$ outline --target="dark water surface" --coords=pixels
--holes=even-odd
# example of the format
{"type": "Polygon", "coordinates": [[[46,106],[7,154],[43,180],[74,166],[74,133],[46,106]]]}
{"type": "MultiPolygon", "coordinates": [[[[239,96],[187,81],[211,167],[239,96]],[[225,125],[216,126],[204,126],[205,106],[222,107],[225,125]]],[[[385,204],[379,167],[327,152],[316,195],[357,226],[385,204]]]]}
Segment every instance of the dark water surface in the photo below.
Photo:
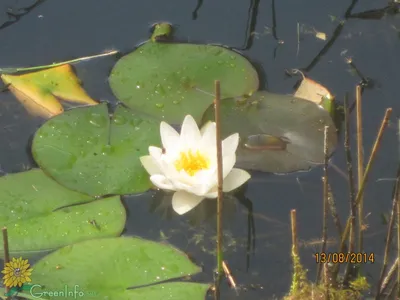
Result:
{"type": "MultiPolygon", "coordinates": [[[[166,20],[174,25],[176,38],[183,41],[221,44],[241,50],[261,71],[261,86],[278,93],[292,93],[296,79],[285,77],[285,69],[308,68],[308,75],[328,87],[340,102],[347,91],[352,95],[360,77],[353,74],[345,61],[345,57],[351,57],[364,76],[372,79],[374,85],[363,93],[364,140],[366,156],[369,154],[385,109],[392,106],[394,113],[391,120],[396,121],[400,106],[398,91],[400,80],[398,73],[400,65],[400,15],[387,15],[379,20],[348,18],[337,38],[327,52],[310,66],[315,57],[328,42],[351,4],[350,0],[326,1],[317,0],[299,1],[275,1],[275,39],[273,31],[273,1],[205,0],[200,2],[183,0],[168,1],[96,0],[52,0],[44,1],[12,24],[6,12],[23,13],[17,9],[31,5],[34,1],[2,0],[0,4],[0,33],[0,67],[33,66],[99,53],[106,49],[116,49],[123,52],[131,50],[138,44],[148,39],[151,24],[166,20]],[[319,40],[310,32],[313,28],[327,34],[327,41],[319,40]],[[303,24],[298,49],[297,23],[303,24]],[[249,26],[255,24],[253,39],[249,35],[249,26]],[[258,3],[258,11],[252,14],[251,7],[258,3]],[[278,47],[277,38],[285,42],[278,47]],[[196,17],[192,14],[199,3],[196,17]],[[330,15],[339,19],[333,22],[330,15]]],[[[227,200],[224,226],[226,234],[226,259],[238,284],[242,287],[238,296],[223,283],[222,299],[269,299],[282,296],[289,290],[291,274],[289,215],[291,209],[298,209],[299,239],[307,241],[321,236],[322,188],[320,167],[309,172],[286,175],[255,174],[245,192],[246,201],[227,200]],[[242,202],[253,205],[256,239],[255,253],[247,257],[248,232],[247,209],[242,202]]],[[[161,205],[158,197],[151,193],[126,199],[129,217],[124,235],[135,235],[154,240],[160,240],[160,230],[168,237],[170,243],[187,252],[200,264],[204,266],[204,272],[195,278],[201,281],[211,282],[215,259],[213,252],[215,231],[214,216],[209,216],[208,221],[201,217],[202,212],[214,207],[214,202],[206,201],[190,215],[179,217],[165,204],[161,205]]],[[[383,181],[378,179],[395,177],[398,154],[396,133],[393,126],[386,132],[365,193],[365,213],[371,213],[367,218],[370,228],[366,231],[365,250],[375,252],[378,262],[364,267],[371,282],[377,282],[384,245],[384,229],[379,214],[389,212],[393,181],[383,181]]],[[[2,171],[6,173],[18,172],[33,166],[28,150],[30,138],[43,121],[30,117],[10,93],[0,93],[0,162],[2,171]]],[[[107,76],[116,58],[103,58],[77,65],[76,70],[89,94],[96,99],[115,101],[107,83],[107,76]]],[[[348,213],[348,189],[346,180],[331,168],[330,181],[343,223],[348,213]]],[[[355,3],[352,14],[387,6],[386,0],[363,0],[355,3]]],[[[310,280],[315,278],[316,266],[313,254],[317,249],[303,247],[301,252],[304,265],[309,269],[310,280]]],[[[331,161],[344,171],[346,167],[343,149],[340,145],[331,161]]],[[[351,142],[355,145],[354,129],[351,142]]]]}

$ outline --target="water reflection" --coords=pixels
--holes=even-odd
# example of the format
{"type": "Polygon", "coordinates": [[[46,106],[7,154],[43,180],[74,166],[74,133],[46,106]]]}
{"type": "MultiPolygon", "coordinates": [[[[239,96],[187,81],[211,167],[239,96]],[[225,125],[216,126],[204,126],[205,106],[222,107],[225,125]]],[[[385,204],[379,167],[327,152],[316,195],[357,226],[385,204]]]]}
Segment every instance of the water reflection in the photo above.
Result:
{"type": "MultiPolygon", "coordinates": [[[[20,20],[20,18],[24,16],[37,7],[45,2],[47,0],[36,0],[30,5],[23,7],[15,7],[9,6],[6,12],[5,13],[7,16],[7,20],[0,25],[0,30],[6,28],[20,20]]],[[[18,1],[17,4],[19,4],[18,1]]]]}
{"type": "MultiPolygon", "coordinates": [[[[250,266],[250,261],[251,255],[254,255],[256,243],[256,231],[253,212],[253,203],[246,195],[247,185],[240,188],[233,194],[230,193],[224,194],[223,205],[223,219],[227,221],[241,215],[237,214],[238,210],[238,204],[244,207],[247,220],[246,256],[246,271],[248,271],[250,266]]],[[[217,203],[215,199],[207,199],[203,201],[196,207],[185,215],[188,219],[190,225],[195,228],[200,228],[205,222],[212,222],[216,220],[217,210],[217,203]]],[[[161,190],[156,190],[151,200],[149,209],[151,213],[157,214],[164,219],[171,220],[176,214],[172,208],[172,197],[173,193],[169,193],[161,190]]],[[[224,237],[229,240],[228,234],[224,237]]]]}
{"type": "Polygon", "coordinates": [[[192,13],[192,20],[196,20],[198,15],[198,12],[203,4],[203,0],[197,0],[197,4],[193,12],[192,13]]]}

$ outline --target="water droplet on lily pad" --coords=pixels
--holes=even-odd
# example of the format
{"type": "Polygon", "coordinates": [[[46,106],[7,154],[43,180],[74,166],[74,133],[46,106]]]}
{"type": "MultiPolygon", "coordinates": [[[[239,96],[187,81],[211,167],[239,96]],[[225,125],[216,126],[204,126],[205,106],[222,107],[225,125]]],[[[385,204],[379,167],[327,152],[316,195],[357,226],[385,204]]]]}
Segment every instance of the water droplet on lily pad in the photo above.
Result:
{"type": "MultiPolygon", "coordinates": [[[[110,118],[107,103],[102,103],[95,106],[72,109],[52,119],[56,121],[58,129],[57,134],[42,139],[35,137],[33,141],[32,152],[35,160],[42,169],[58,182],[72,190],[80,191],[89,195],[120,194],[129,194],[146,191],[150,186],[150,181],[141,165],[139,157],[147,151],[148,145],[157,145],[159,141],[159,123],[153,119],[119,105],[110,118]],[[123,170],[128,169],[134,176],[126,176],[123,170]],[[146,126],[139,126],[143,120],[146,120],[146,126]],[[62,126],[67,122],[70,126],[62,126]],[[70,136],[66,140],[64,136],[70,136]]],[[[46,122],[37,132],[37,136],[44,132],[53,132],[46,122]]]]}
{"type": "Polygon", "coordinates": [[[107,121],[106,117],[103,115],[96,113],[91,113],[89,119],[89,123],[97,127],[101,127],[105,125],[107,121]]]}
{"type": "Polygon", "coordinates": [[[224,86],[222,97],[225,98],[248,94],[258,89],[259,80],[256,70],[248,60],[238,53],[223,47],[214,45],[200,45],[185,43],[162,43],[150,41],[141,45],[138,49],[122,57],[113,68],[109,78],[110,87],[117,98],[128,106],[137,110],[164,120],[170,123],[181,123],[185,115],[190,114],[199,122],[204,112],[213,101],[213,97],[207,94],[199,92],[195,87],[201,90],[208,90],[214,85],[214,81],[217,77],[224,86]],[[178,108],[174,102],[179,92],[186,98],[178,108]],[[137,86],[137,82],[146,82],[141,88],[131,88],[137,86]],[[164,105],[162,110],[158,110],[160,102],[164,105]],[[120,78],[126,78],[127,82],[122,82],[120,78]]]}
{"type": "Polygon", "coordinates": [[[122,125],[126,123],[126,119],[123,116],[119,115],[115,115],[114,117],[113,115],[112,121],[113,119],[113,123],[115,123],[117,125],[122,125]]]}

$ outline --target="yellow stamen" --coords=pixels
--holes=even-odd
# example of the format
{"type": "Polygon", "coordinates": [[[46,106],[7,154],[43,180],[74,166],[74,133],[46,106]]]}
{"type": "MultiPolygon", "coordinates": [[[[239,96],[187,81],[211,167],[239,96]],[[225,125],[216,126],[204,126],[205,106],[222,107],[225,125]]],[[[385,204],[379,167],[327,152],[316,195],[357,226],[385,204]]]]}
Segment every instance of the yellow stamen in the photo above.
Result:
{"type": "Polygon", "coordinates": [[[194,154],[191,149],[190,151],[180,153],[180,157],[174,162],[175,166],[178,171],[184,170],[191,176],[195,175],[198,171],[209,168],[209,159],[197,150],[194,154]]]}

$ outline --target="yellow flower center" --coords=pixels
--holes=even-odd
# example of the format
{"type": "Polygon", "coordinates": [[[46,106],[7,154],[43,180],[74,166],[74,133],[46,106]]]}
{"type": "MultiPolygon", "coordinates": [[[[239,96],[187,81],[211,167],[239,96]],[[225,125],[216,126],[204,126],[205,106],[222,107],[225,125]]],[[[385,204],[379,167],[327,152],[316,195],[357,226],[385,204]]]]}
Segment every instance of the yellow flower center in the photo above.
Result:
{"type": "Polygon", "coordinates": [[[195,175],[198,171],[209,168],[209,159],[197,150],[197,151],[193,153],[192,150],[188,150],[190,151],[180,153],[180,157],[174,162],[175,166],[178,171],[184,170],[191,176],[195,175]]]}

